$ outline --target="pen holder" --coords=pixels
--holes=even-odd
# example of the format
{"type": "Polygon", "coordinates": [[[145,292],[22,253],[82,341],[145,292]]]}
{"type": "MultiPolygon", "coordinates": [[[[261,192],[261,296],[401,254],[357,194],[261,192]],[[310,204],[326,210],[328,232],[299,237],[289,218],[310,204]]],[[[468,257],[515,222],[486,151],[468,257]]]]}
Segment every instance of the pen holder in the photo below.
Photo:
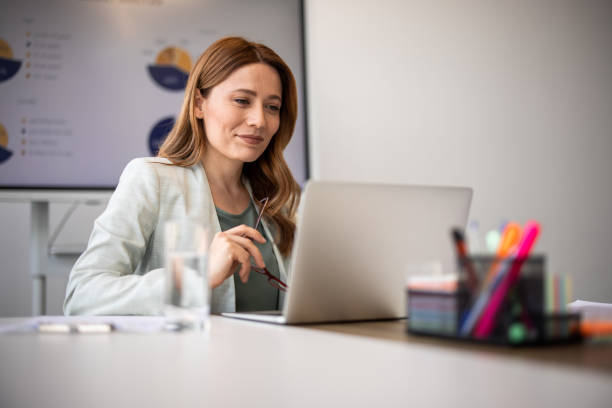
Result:
{"type": "Polygon", "coordinates": [[[580,315],[563,313],[547,314],[545,309],[544,292],[545,256],[535,255],[521,261],[520,276],[509,288],[496,311],[490,330],[486,335],[475,335],[494,293],[503,279],[503,275],[497,276],[493,272],[505,269],[495,258],[488,256],[472,256],[460,265],[456,285],[443,288],[435,284],[430,285],[424,284],[427,280],[420,280],[418,285],[409,285],[407,289],[408,301],[408,329],[409,333],[472,341],[512,345],[543,344],[580,341],[579,326],[580,315]],[[468,266],[476,276],[479,283],[479,290],[471,292],[468,288],[466,275],[468,266]]]}

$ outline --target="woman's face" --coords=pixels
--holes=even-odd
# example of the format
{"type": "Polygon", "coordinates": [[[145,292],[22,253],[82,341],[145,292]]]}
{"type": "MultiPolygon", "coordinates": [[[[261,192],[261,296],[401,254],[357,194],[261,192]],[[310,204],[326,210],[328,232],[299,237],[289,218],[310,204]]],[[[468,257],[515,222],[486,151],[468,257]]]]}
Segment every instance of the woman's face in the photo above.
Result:
{"type": "Polygon", "coordinates": [[[226,158],[234,161],[247,162],[255,161],[264,151],[279,128],[280,120],[280,110],[282,99],[282,87],[280,78],[276,70],[270,66],[262,63],[254,63],[242,67],[233,72],[228,78],[211,89],[207,97],[203,99],[199,94],[196,98],[195,116],[203,120],[207,143],[207,154],[220,154],[226,158]]]}

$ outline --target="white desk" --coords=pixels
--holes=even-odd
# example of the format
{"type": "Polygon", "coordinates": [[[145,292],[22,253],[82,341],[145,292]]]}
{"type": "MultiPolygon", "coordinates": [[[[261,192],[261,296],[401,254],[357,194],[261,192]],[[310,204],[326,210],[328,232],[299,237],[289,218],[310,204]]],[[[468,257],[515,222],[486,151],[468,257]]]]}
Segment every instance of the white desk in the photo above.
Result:
{"type": "Polygon", "coordinates": [[[612,346],[568,346],[551,349],[508,350],[503,348],[474,346],[412,337],[403,333],[405,321],[289,327],[234,320],[213,316],[209,338],[193,333],[124,334],[118,333],[96,335],[24,334],[0,335],[0,407],[115,407],[119,406],[176,407],[215,407],[219,406],[276,407],[346,406],[350,407],[425,406],[452,407],[612,407],[612,346]]]}

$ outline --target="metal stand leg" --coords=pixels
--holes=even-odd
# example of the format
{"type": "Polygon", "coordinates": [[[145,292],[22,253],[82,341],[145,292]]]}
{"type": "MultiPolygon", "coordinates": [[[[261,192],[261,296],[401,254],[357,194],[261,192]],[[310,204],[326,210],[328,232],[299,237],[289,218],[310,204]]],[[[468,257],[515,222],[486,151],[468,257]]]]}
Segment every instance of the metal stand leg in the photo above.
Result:
{"type": "Polygon", "coordinates": [[[46,281],[45,274],[46,270],[48,253],[49,219],[49,203],[45,201],[31,202],[31,220],[30,243],[30,275],[33,280],[32,293],[32,316],[43,315],[46,313],[46,281]]]}
{"type": "Polygon", "coordinates": [[[37,277],[33,277],[32,286],[32,316],[45,315],[46,313],[46,276],[39,276],[37,277]]]}

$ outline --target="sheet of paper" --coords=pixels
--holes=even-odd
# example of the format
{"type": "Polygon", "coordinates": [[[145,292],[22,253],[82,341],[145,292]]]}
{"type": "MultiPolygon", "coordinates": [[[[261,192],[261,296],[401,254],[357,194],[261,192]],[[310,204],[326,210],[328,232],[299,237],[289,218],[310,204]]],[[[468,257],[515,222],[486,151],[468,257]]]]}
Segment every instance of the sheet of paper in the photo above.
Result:
{"type": "Polygon", "coordinates": [[[157,332],[162,331],[166,320],[161,316],[38,316],[0,325],[0,333],[14,333],[33,332],[37,331],[41,325],[66,325],[70,327],[106,324],[112,325],[115,331],[136,333],[157,332]]]}
{"type": "Polygon", "coordinates": [[[568,304],[568,309],[581,312],[583,320],[612,320],[612,304],[608,303],[593,302],[581,300],[577,300],[573,302],[568,304]]]}

